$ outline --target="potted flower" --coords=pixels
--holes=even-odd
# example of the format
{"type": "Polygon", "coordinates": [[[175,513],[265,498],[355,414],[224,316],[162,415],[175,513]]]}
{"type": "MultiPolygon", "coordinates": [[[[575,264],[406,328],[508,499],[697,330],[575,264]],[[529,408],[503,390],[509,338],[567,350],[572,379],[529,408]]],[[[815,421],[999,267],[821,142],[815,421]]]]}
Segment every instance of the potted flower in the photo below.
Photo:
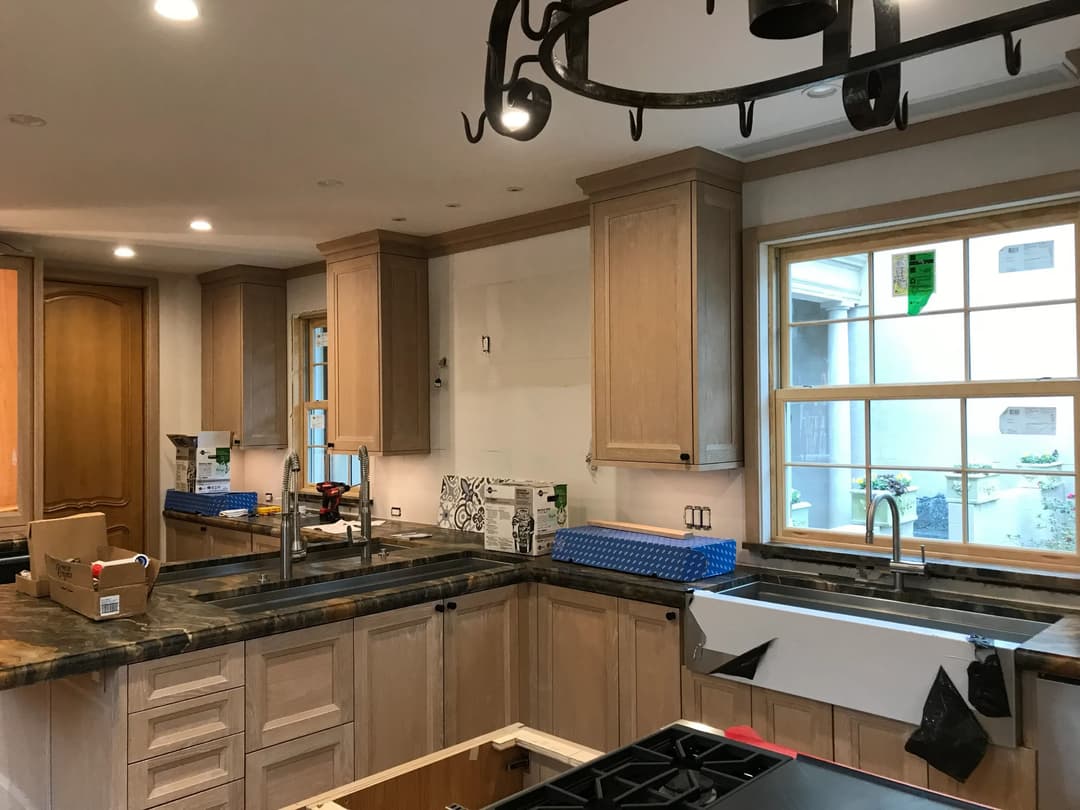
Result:
{"type": "MultiPolygon", "coordinates": [[[[998,499],[999,473],[992,471],[992,465],[971,463],[968,468],[967,483],[967,499],[969,505],[975,505],[989,503],[998,499]]],[[[960,471],[962,465],[954,465],[955,472],[945,474],[947,484],[946,493],[946,500],[951,503],[960,503],[962,499],[963,483],[963,475],[960,471]]]]}
{"type": "MultiPolygon", "coordinates": [[[[1059,451],[1055,449],[1049,453],[1030,453],[1021,457],[1018,464],[1019,469],[1027,469],[1041,473],[1061,471],[1063,466],[1059,451]]],[[[1031,488],[1037,488],[1042,479],[1035,475],[1025,476],[1026,485],[1031,488]]]]}
{"type": "Polygon", "coordinates": [[[809,511],[812,505],[810,502],[803,501],[801,492],[796,489],[791,489],[789,496],[789,526],[796,528],[809,528],[809,511]]]}
{"type": "MultiPolygon", "coordinates": [[[[874,497],[887,492],[895,497],[900,515],[901,524],[913,522],[917,517],[917,495],[918,487],[913,486],[911,476],[905,473],[884,473],[876,476],[870,483],[871,492],[874,497]]],[[[867,511],[865,478],[860,477],[853,480],[852,499],[852,521],[856,523],[865,523],[867,511]]],[[[875,526],[881,530],[891,527],[891,511],[886,507],[879,508],[875,517],[875,526]]]]}

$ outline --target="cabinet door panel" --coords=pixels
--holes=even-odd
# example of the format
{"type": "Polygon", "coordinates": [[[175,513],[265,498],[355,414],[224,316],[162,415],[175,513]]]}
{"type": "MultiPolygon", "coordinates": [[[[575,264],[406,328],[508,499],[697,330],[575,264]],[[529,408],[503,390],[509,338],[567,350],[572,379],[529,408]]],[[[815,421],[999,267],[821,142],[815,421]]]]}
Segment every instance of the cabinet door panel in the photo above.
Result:
{"type": "Polygon", "coordinates": [[[245,771],[245,810],[272,810],[301,801],[353,781],[353,724],[347,724],[273,746],[247,755],[245,771]]]}
{"type": "Polygon", "coordinates": [[[834,730],[835,762],[892,779],[923,787],[927,786],[928,775],[926,762],[906,752],[904,746],[914,727],[897,721],[834,707],[834,730]]]}
{"type": "Polygon", "coordinates": [[[378,257],[373,255],[327,264],[327,292],[329,381],[328,439],[339,450],[355,452],[360,445],[366,445],[372,453],[381,451],[380,399],[381,393],[379,278],[378,257]]]}
{"type": "Polygon", "coordinates": [[[619,599],[619,674],[620,744],[628,744],[681,718],[679,611],[673,608],[619,599]]]}
{"type": "Polygon", "coordinates": [[[982,761],[965,783],[960,783],[932,767],[929,768],[929,788],[936,791],[1004,810],[1036,810],[1036,752],[1026,748],[1011,749],[990,745],[982,761]]]}
{"type": "Polygon", "coordinates": [[[618,599],[610,597],[546,585],[540,585],[538,606],[539,716],[542,730],[601,751],[613,751],[619,743],[618,599]]]}
{"type": "Polygon", "coordinates": [[[250,554],[252,550],[250,531],[235,530],[212,527],[210,533],[212,540],[211,547],[213,557],[221,557],[250,554]]]}
{"type": "Polygon", "coordinates": [[[598,460],[679,463],[683,454],[694,462],[692,234],[692,204],[690,183],[596,203],[592,208],[594,262],[593,266],[595,455],[598,460]]]}
{"type": "Polygon", "coordinates": [[[273,446],[279,447],[288,445],[288,376],[286,342],[287,317],[286,292],[282,287],[243,283],[243,343],[242,347],[243,377],[241,382],[243,393],[243,422],[241,444],[247,447],[273,446]]]}
{"type": "Polygon", "coordinates": [[[245,732],[248,752],[348,722],[353,719],[353,650],[350,622],[339,622],[253,640],[246,643],[247,699],[245,732]]]}
{"type": "Polygon", "coordinates": [[[436,602],[355,619],[357,736],[355,761],[358,776],[365,776],[438,750],[443,744],[443,614],[435,610],[436,602]]]}
{"type": "Polygon", "coordinates": [[[242,295],[241,284],[230,284],[202,288],[202,426],[203,430],[231,431],[236,439],[242,437],[242,387],[239,383],[243,377],[242,342],[243,338],[242,295]]]}
{"type": "Polygon", "coordinates": [[[683,668],[682,695],[683,716],[687,719],[701,722],[721,730],[734,726],[752,725],[752,689],[750,685],[721,678],[691,672],[683,668]]]}
{"type": "Polygon", "coordinates": [[[128,667],[130,711],[139,711],[237,687],[244,685],[244,644],[239,642],[232,644],[134,664],[128,667]]]}
{"type": "Polygon", "coordinates": [[[444,615],[444,680],[445,726],[444,745],[451,745],[506,726],[518,720],[518,659],[517,638],[518,604],[516,585],[452,598],[446,602],[447,611],[444,615]]]}
{"type": "Polygon", "coordinates": [[[428,452],[430,448],[429,341],[428,308],[428,260],[384,254],[380,258],[381,353],[382,357],[381,407],[382,449],[384,453],[428,452]]]}
{"type": "Polygon", "coordinates": [[[243,735],[236,735],[205,743],[130,765],[128,769],[128,809],[141,810],[198,793],[233,781],[243,776],[243,735]]]}
{"type": "Polygon", "coordinates": [[[128,715],[128,743],[129,761],[136,762],[222,737],[240,733],[244,728],[244,689],[240,687],[224,692],[202,696],[128,715]]]}
{"type": "Polygon", "coordinates": [[[767,741],[827,760],[833,760],[833,718],[831,705],[808,699],[754,687],[752,693],[753,728],[767,741]]]}

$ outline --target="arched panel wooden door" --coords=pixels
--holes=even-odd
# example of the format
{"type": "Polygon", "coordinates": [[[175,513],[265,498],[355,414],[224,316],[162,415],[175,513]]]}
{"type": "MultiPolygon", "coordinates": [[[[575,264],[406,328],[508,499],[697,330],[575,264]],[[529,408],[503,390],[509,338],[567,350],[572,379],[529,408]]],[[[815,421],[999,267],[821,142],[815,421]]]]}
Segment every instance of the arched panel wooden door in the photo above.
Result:
{"type": "Polygon", "coordinates": [[[111,544],[137,551],[145,551],[146,521],[144,498],[144,357],[143,290],[125,287],[46,281],[44,289],[44,518],[56,518],[87,511],[105,512],[111,544]]]}

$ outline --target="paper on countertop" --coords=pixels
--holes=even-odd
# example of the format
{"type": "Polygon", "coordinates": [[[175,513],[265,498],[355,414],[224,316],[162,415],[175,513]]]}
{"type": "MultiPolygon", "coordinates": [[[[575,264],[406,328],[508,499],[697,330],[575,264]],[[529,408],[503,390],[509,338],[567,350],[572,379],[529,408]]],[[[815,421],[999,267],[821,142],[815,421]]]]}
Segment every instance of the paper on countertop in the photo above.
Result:
{"type": "MultiPolygon", "coordinates": [[[[347,529],[350,525],[354,531],[358,531],[361,527],[360,521],[349,521],[342,519],[335,523],[331,524],[322,524],[309,527],[334,535],[343,535],[347,533],[347,529]]],[[[370,524],[374,527],[384,525],[386,520],[372,520],[370,524]]]]}

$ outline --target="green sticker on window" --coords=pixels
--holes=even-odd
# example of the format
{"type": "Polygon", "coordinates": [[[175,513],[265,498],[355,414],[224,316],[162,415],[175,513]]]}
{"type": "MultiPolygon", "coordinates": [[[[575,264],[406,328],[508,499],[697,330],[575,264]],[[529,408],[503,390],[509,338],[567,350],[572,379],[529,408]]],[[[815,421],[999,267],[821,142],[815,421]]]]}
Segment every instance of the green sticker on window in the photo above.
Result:
{"type": "Polygon", "coordinates": [[[936,251],[894,255],[893,260],[893,297],[908,297],[908,315],[919,315],[936,289],[936,251]]]}

